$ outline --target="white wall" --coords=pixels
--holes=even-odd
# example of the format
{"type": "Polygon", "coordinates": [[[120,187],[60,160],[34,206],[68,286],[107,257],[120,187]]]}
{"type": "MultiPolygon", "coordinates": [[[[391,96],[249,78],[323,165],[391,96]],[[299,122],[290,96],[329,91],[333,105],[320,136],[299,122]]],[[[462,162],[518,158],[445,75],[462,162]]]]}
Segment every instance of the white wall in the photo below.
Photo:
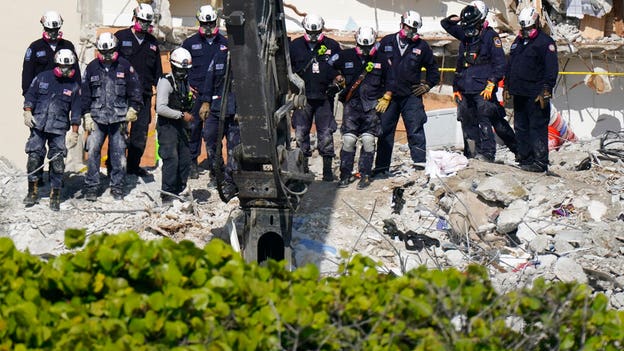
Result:
{"type": "Polygon", "coordinates": [[[0,23],[4,25],[3,47],[0,51],[0,64],[3,74],[0,85],[0,96],[3,115],[0,121],[0,155],[9,159],[13,164],[21,169],[25,169],[26,156],[24,148],[28,135],[28,128],[24,126],[22,115],[23,98],[21,94],[21,76],[23,59],[26,49],[31,42],[41,37],[42,27],[39,21],[42,14],[48,10],[55,10],[60,12],[64,20],[62,29],[65,38],[76,44],[79,39],[80,17],[77,11],[77,0],[52,1],[48,0],[32,0],[30,1],[3,1],[0,13],[0,23]]]}

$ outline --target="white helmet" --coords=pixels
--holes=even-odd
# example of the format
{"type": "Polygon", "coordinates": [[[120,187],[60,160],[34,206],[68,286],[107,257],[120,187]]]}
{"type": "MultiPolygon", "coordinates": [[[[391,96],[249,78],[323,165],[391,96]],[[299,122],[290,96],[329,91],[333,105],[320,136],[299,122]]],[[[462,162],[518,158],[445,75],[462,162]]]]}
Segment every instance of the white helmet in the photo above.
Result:
{"type": "Polygon", "coordinates": [[[137,18],[138,19],[145,21],[153,21],[154,17],[154,13],[153,9],[150,5],[142,3],[133,10],[133,16],[137,18]]]}
{"type": "Polygon", "coordinates": [[[324,26],[324,21],[322,17],[318,15],[314,14],[309,14],[304,17],[304,18],[301,23],[306,32],[321,32],[324,26]]]}
{"type": "Polygon", "coordinates": [[[172,66],[177,68],[188,69],[192,67],[192,57],[188,50],[184,48],[180,47],[172,51],[170,55],[170,62],[172,66]]]}
{"type": "Polygon", "coordinates": [[[196,17],[199,22],[213,22],[217,20],[217,14],[216,12],[211,5],[203,5],[205,6],[201,6],[197,12],[196,17]]]}
{"type": "Polygon", "coordinates": [[[414,11],[406,11],[401,17],[401,24],[404,24],[412,28],[418,29],[422,27],[422,20],[421,16],[418,12],[414,11]]]}
{"type": "Polygon", "coordinates": [[[481,13],[482,14],[482,18],[485,19],[487,16],[489,12],[489,8],[487,6],[483,1],[479,0],[475,0],[470,3],[470,5],[471,5],[478,9],[481,13]]]}
{"type": "Polygon", "coordinates": [[[356,43],[360,46],[370,46],[374,44],[375,44],[376,34],[375,30],[371,27],[359,27],[355,34],[356,43]]]}
{"type": "Polygon", "coordinates": [[[60,29],[63,23],[63,20],[61,16],[58,12],[54,11],[46,11],[42,16],[40,20],[40,22],[43,26],[44,28],[49,29],[60,29]]]}
{"type": "Polygon", "coordinates": [[[68,65],[70,66],[75,64],[76,62],[76,58],[72,51],[69,49],[61,49],[55,54],[54,59],[54,63],[58,65],[68,65]]]}
{"type": "Polygon", "coordinates": [[[117,47],[117,39],[112,33],[108,32],[104,32],[99,35],[99,36],[96,42],[96,48],[100,51],[108,51],[117,47]]]}
{"type": "Polygon", "coordinates": [[[523,28],[527,28],[532,26],[536,24],[538,19],[539,15],[536,9],[532,7],[524,7],[526,8],[522,9],[518,17],[518,21],[521,27],[523,28]]]}

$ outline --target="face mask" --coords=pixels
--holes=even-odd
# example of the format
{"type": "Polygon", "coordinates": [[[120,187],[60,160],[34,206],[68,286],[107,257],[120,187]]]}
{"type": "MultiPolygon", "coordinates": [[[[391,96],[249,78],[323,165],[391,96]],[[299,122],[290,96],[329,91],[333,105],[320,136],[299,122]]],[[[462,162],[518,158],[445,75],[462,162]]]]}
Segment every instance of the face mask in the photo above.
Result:
{"type": "Polygon", "coordinates": [[[74,70],[72,66],[56,66],[53,71],[56,77],[61,78],[61,77],[72,78],[75,74],[75,68],[74,70]]]}
{"type": "Polygon", "coordinates": [[[180,68],[173,66],[172,67],[172,72],[175,79],[179,80],[183,80],[187,78],[188,74],[188,69],[180,68]]]}
{"type": "Polygon", "coordinates": [[[355,49],[357,54],[363,56],[373,56],[375,53],[377,49],[375,45],[365,46],[361,46],[357,45],[355,49]]]}
{"type": "Polygon", "coordinates": [[[43,37],[43,39],[47,42],[53,42],[57,41],[61,39],[63,34],[59,29],[52,29],[44,28],[43,37]]]}
{"type": "Polygon", "coordinates": [[[218,31],[219,31],[217,26],[216,25],[216,21],[214,22],[200,22],[200,25],[198,30],[200,34],[201,35],[207,37],[212,37],[217,35],[218,31]]]}
{"type": "Polygon", "coordinates": [[[99,52],[97,54],[98,59],[102,62],[109,63],[113,62],[117,60],[119,53],[115,50],[107,50],[109,51],[99,52]]]}
{"type": "Polygon", "coordinates": [[[324,34],[321,32],[306,32],[304,35],[305,40],[310,43],[315,43],[319,41],[322,41],[324,37],[324,34]]]}
{"type": "Polygon", "coordinates": [[[528,28],[522,28],[520,32],[520,36],[524,38],[527,38],[532,39],[536,37],[538,33],[537,29],[535,28],[530,27],[528,28]]]}
{"type": "Polygon", "coordinates": [[[150,21],[145,21],[137,19],[133,27],[134,31],[140,33],[150,33],[150,35],[153,31],[153,26],[152,26],[150,21]]]}
{"type": "Polygon", "coordinates": [[[480,30],[477,28],[473,26],[469,26],[471,27],[466,27],[462,28],[466,37],[471,37],[469,38],[476,37],[480,34],[480,30]]]}
{"type": "Polygon", "coordinates": [[[419,39],[419,34],[418,34],[416,29],[410,27],[404,26],[399,32],[399,36],[401,39],[405,39],[409,40],[416,41],[419,39]]]}

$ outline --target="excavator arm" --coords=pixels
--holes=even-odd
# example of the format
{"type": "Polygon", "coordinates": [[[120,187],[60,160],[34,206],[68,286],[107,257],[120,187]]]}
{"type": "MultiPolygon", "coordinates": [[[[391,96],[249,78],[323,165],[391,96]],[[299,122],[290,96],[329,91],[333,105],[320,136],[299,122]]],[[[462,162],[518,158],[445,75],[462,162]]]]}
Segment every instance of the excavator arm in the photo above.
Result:
{"type": "Polygon", "coordinates": [[[290,110],[305,105],[304,81],[291,70],[283,2],[279,0],[224,0],[222,16],[225,20],[229,43],[229,68],[235,73],[231,89],[237,98],[237,117],[239,122],[241,142],[233,154],[240,168],[232,174],[239,191],[238,195],[245,217],[241,246],[245,260],[261,262],[270,258],[278,260],[285,259],[291,261],[291,243],[292,217],[313,177],[307,170],[305,157],[299,149],[291,147],[291,133],[290,110]]]}

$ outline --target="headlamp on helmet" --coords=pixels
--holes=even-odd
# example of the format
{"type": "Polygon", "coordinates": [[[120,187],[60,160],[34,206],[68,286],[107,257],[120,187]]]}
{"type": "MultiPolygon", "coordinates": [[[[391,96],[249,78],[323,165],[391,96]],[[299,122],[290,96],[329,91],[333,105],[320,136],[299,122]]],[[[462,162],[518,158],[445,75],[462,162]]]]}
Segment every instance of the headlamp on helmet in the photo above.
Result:
{"type": "Polygon", "coordinates": [[[211,5],[205,5],[200,7],[196,15],[197,20],[199,21],[199,33],[203,36],[211,37],[214,36],[218,33],[217,20],[217,13],[211,5]]]}
{"type": "Polygon", "coordinates": [[[44,28],[43,38],[47,41],[56,41],[62,37],[62,32],[59,31],[63,23],[63,19],[59,13],[55,11],[47,11],[41,16],[40,22],[44,28]]]}
{"type": "Polygon", "coordinates": [[[525,7],[520,13],[518,17],[518,21],[521,27],[521,35],[525,38],[534,38],[537,34],[537,27],[539,15],[536,9],[532,7],[525,7]]]}
{"type": "Polygon", "coordinates": [[[141,4],[133,10],[133,14],[135,21],[134,27],[133,27],[136,32],[143,33],[151,33],[153,29],[152,24],[154,17],[154,12],[151,6],[146,4],[141,4]]]}
{"type": "Polygon", "coordinates": [[[192,57],[189,51],[184,48],[178,48],[171,52],[170,57],[170,63],[172,68],[172,72],[175,78],[180,79],[185,79],[187,76],[189,71],[192,66],[192,57]]]}
{"type": "Polygon", "coordinates": [[[98,51],[98,56],[101,61],[107,62],[111,62],[116,60],[118,56],[117,49],[117,39],[111,32],[105,32],[101,33],[96,42],[96,47],[98,51]]]}
{"type": "Polygon", "coordinates": [[[468,5],[461,11],[460,18],[460,25],[464,32],[467,37],[474,37],[478,36],[482,28],[484,23],[485,17],[481,11],[477,7],[472,5],[468,5]]]}
{"type": "Polygon", "coordinates": [[[401,30],[399,33],[401,37],[415,41],[419,38],[418,29],[422,27],[422,17],[418,12],[414,11],[406,11],[401,17],[401,30]]]}
{"type": "Polygon", "coordinates": [[[358,52],[365,55],[372,55],[376,41],[376,34],[375,30],[371,27],[359,27],[355,34],[355,38],[357,46],[358,52]]]}

